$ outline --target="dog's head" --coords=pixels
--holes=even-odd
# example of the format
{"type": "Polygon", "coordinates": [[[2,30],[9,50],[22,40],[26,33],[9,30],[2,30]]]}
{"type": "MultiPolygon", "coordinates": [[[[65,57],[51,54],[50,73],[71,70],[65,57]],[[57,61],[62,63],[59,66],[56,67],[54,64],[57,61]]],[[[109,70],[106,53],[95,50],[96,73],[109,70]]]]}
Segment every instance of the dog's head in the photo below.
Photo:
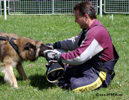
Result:
{"type": "Polygon", "coordinates": [[[19,49],[20,54],[23,60],[26,60],[35,61],[38,57],[43,56],[44,58],[43,51],[45,50],[52,49],[43,44],[43,42],[36,40],[34,40],[30,38],[24,37],[22,37],[18,39],[17,42],[19,49]]]}

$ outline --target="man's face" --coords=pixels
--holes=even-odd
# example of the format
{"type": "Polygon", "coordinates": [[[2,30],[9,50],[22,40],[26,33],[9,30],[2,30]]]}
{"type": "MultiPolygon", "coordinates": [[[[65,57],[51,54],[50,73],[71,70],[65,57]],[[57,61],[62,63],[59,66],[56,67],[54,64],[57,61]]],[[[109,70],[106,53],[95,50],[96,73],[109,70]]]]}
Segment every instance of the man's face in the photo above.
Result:
{"type": "Polygon", "coordinates": [[[86,23],[86,19],[85,16],[80,16],[79,14],[79,10],[76,10],[74,14],[75,14],[75,22],[79,24],[82,29],[86,29],[87,25],[86,23]]]}

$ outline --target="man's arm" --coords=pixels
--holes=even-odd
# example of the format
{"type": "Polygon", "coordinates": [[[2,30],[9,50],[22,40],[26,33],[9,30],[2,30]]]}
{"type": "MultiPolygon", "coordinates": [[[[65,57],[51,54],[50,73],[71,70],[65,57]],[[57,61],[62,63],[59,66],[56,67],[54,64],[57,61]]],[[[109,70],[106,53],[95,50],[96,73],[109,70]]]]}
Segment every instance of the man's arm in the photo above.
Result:
{"type": "Polygon", "coordinates": [[[72,65],[78,65],[82,64],[90,59],[97,54],[103,50],[103,49],[96,39],[88,38],[87,39],[80,47],[79,47],[75,50],[71,52],[66,53],[62,53],[61,56],[61,58],[62,62],[72,65]]]}

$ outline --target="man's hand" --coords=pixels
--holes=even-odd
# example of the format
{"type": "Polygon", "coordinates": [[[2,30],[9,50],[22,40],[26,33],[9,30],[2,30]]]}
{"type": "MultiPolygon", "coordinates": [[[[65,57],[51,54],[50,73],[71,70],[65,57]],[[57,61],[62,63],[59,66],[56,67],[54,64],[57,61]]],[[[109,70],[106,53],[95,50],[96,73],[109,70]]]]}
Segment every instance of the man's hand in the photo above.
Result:
{"type": "Polygon", "coordinates": [[[60,49],[61,47],[61,46],[60,42],[57,42],[53,43],[47,43],[46,45],[52,49],[60,49]]]}
{"type": "Polygon", "coordinates": [[[51,47],[49,48],[54,49],[54,44],[52,43],[47,43],[46,46],[51,47]]]}
{"type": "Polygon", "coordinates": [[[44,54],[47,61],[53,60],[57,60],[58,62],[58,55],[55,51],[54,53],[54,50],[47,50],[43,52],[45,53],[44,54]]]}

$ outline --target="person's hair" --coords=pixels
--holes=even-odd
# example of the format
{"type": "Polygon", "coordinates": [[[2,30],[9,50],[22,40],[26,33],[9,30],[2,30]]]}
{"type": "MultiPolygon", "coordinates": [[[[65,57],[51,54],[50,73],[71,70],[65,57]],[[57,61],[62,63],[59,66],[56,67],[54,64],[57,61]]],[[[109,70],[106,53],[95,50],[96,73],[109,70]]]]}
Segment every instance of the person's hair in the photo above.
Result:
{"type": "Polygon", "coordinates": [[[85,16],[83,15],[88,14],[91,19],[96,19],[97,18],[95,9],[94,8],[91,2],[89,1],[85,1],[81,2],[75,5],[74,10],[74,11],[79,10],[79,15],[81,16],[85,16]]]}

